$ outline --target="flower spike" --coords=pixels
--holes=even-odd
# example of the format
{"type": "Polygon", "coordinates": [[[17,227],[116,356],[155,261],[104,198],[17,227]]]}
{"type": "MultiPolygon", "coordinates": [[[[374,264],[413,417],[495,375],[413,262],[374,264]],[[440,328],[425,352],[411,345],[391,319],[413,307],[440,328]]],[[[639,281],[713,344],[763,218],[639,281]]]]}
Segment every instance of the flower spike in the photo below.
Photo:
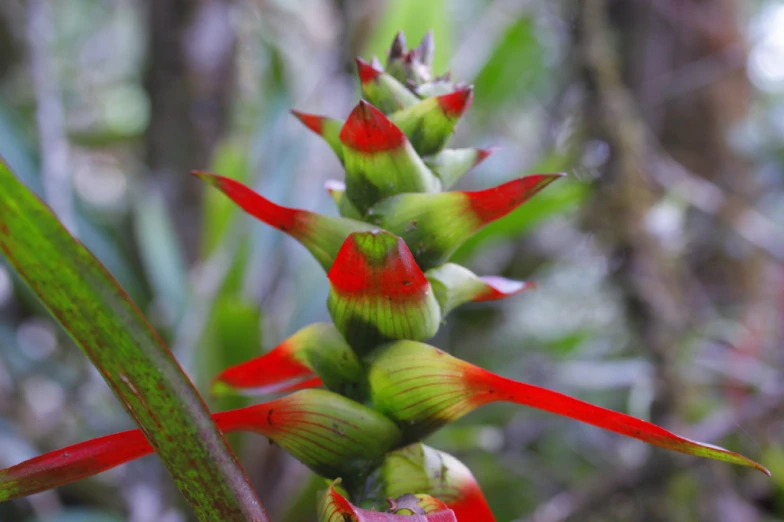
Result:
{"type": "Polygon", "coordinates": [[[432,81],[432,64],[435,53],[435,45],[432,31],[428,31],[423,38],[419,46],[406,52],[405,38],[399,32],[393,42],[388,57],[386,71],[404,84],[417,86],[432,81]]]}
{"type": "Polygon", "coordinates": [[[428,195],[408,193],[387,198],[369,210],[368,216],[377,225],[404,238],[419,265],[425,270],[445,263],[458,247],[472,235],[489,223],[504,216],[529,199],[563,174],[532,174],[493,188],[474,192],[446,192],[428,195]]]}
{"type": "Polygon", "coordinates": [[[351,113],[341,130],[340,139],[344,146],[344,163],[346,171],[346,194],[358,211],[364,214],[370,206],[387,197],[405,192],[438,192],[441,187],[440,181],[425,165],[401,130],[395,125],[379,109],[361,100],[351,113]]]}
{"type": "Polygon", "coordinates": [[[473,148],[466,148],[464,149],[446,149],[432,156],[427,157],[423,159],[425,163],[441,181],[444,188],[448,188],[455,184],[466,172],[486,159],[496,148],[477,149],[473,148]]]}
{"type": "Polygon", "coordinates": [[[326,271],[331,266],[340,247],[351,232],[372,230],[378,228],[353,219],[330,217],[307,211],[285,207],[273,203],[241,183],[227,177],[200,171],[192,171],[193,175],[198,176],[211,185],[219,189],[248,213],[267,224],[284,232],[296,239],[305,246],[326,271]]]}
{"type": "Polygon", "coordinates": [[[479,485],[469,469],[461,462],[453,456],[420,443],[415,443],[389,453],[379,469],[379,478],[383,488],[383,494],[387,497],[398,497],[409,491],[416,491],[428,494],[444,502],[446,506],[454,511],[458,520],[495,522],[495,518],[479,485]]]}
{"type": "Polygon", "coordinates": [[[397,341],[374,353],[369,371],[371,398],[376,409],[399,423],[406,440],[418,440],[445,424],[459,418],[480,406],[493,402],[513,402],[567,417],[666,449],[755,468],[769,475],[769,471],[759,464],[739,454],[720,447],[683,438],[656,425],[624,414],[593,405],[557,392],[502,377],[453,357],[431,346],[411,341],[397,341]]]}
{"type": "Polygon", "coordinates": [[[469,107],[473,99],[473,87],[466,87],[444,95],[427,98],[415,105],[392,114],[389,119],[396,124],[410,140],[415,150],[421,155],[431,155],[440,151],[454,132],[457,123],[460,118],[469,107]]]}
{"type": "Polygon", "coordinates": [[[404,339],[425,340],[435,335],[440,321],[440,310],[429,282],[417,265],[403,240],[385,231],[377,231],[366,233],[354,233],[346,240],[328,274],[330,285],[328,308],[335,325],[352,348],[361,354],[378,345],[391,340],[404,339]]]}
{"type": "MultiPolygon", "coordinates": [[[[224,433],[243,431],[255,432],[268,437],[317,473],[327,477],[363,477],[369,464],[380,461],[386,452],[398,443],[400,434],[393,422],[367,407],[327,390],[308,389],[265,403],[225,412],[213,414],[213,419],[224,433]]],[[[62,486],[112,468],[129,461],[152,453],[153,449],[140,430],[130,430],[95,439],[45,454],[0,471],[0,502],[62,486]]]]}
{"type": "Polygon", "coordinates": [[[363,98],[380,109],[383,113],[388,114],[414,105],[419,102],[419,98],[395,78],[360,58],[356,58],[357,68],[363,98]]]}
{"type": "Polygon", "coordinates": [[[395,500],[390,500],[392,513],[385,513],[361,509],[351,504],[338,490],[333,482],[322,496],[319,502],[318,522],[457,522],[457,518],[454,512],[448,508],[441,502],[427,495],[406,495],[395,500]]]}
{"type": "Polygon", "coordinates": [[[322,137],[333,150],[341,162],[343,161],[343,148],[339,136],[342,124],[339,120],[324,116],[309,114],[294,110],[289,111],[309,129],[316,134],[322,137]]]}
{"type": "Polygon", "coordinates": [[[364,372],[359,360],[332,323],[316,323],[303,328],[266,354],[228,368],[215,378],[212,385],[212,391],[216,394],[236,393],[240,392],[256,394],[271,393],[290,390],[294,388],[303,389],[304,384],[310,387],[325,385],[327,389],[357,400],[362,400],[364,391],[364,372]]]}
{"type": "Polygon", "coordinates": [[[441,314],[444,318],[449,312],[458,306],[467,302],[473,301],[477,302],[499,300],[519,293],[534,287],[532,283],[512,280],[497,276],[487,276],[479,277],[469,270],[459,265],[452,263],[447,263],[438,267],[428,270],[425,274],[430,282],[441,308],[441,314]]]}

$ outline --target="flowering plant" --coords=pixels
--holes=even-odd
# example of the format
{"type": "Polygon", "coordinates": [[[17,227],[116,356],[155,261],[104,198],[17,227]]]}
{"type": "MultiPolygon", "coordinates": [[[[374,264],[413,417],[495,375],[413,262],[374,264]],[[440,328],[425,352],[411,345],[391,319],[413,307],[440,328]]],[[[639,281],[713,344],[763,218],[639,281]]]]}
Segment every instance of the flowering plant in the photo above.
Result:
{"type": "MultiPolygon", "coordinates": [[[[468,468],[452,456],[421,443],[423,437],[485,404],[502,401],[538,408],[678,452],[768,470],[741,455],[719,447],[686,439],[648,422],[555,392],[499,376],[426,344],[452,309],[466,302],[504,299],[524,291],[533,285],[496,276],[478,276],[448,259],[465,240],[489,223],[503,217],[563,175],[538,173],[475,192],[445,190],[491,153],[491,149],[445,148],[461,117],[472,103],[473,88],[432,74],[433,40],[428,34],[419,47],[407,51],[401,35],[394,40],[386,67],[357,59],[362,98],[344,122],[323,116],[293,112],[308,128],[326,140],[346,170],[345,182],[331,181],[326,186],[338,206],[339,218],[277,205],[238,182],[216,174],[193,172],[259,220],[288,234],[310,251],[326,272],[330,287],[326,304],[333,322],[308,325],[264,355],[222,371],[213,381],[213,394],[283,393],[279,399],[212,415],[222,432],[251,431],[268,437],[329,482],[319,507],[319,521],[382,521],[409,515],[414,520],[494,521],[482,491],[468,468]],[[354,505],[378,505],[385,498],[393,499],[388,513],[363,510],[354,505]]],[[[153,447],[139,429],[106,436],[34,458],[0,472],[0,501],[27,495],[75,481],[153,452],[153,447]]]]}

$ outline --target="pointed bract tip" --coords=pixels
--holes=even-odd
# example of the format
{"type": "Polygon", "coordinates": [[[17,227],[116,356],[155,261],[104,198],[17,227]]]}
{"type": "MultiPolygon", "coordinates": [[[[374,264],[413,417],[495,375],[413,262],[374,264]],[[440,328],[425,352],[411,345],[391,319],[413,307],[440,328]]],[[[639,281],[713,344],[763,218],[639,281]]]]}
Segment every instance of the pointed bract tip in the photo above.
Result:
{"type": "Polygon", "coordinates": [[[495,187],[484,190],[464,193],[468,198],[472,208],[478,218],[485,224],[504,216],[518,207],[554,181],[565,175],[561,173],[548,173],[546,174],[537,174],[521,177],[495,187]]]}
{"type": "Polygon", "coordinates": [[[378,57],[374,55],[372,58],[370,63],[373,68],[379,70],[379,71],[383,71],[384,69],[382,64],[378,57]]]}
{"type": "Polygon", "coordinates": [[[347,146],[357,151],[369,153],[383,151],[397,148],[404,144],[406,140],[405,136],[399,128],[393,123],[378,109],[364,100],[360,101],[349,116],[340,132],[340,140],[347,146]]]}
{"type": "Polygon", "coordinates": [[[481,149],[477,149],[477,156],[474,162],[473,166],[476,166],[482,162],[494,152],[501,148],[497,146],[493,146],[481,149]]]}
{"type": "Polygon", "coordinates": [[[289,111],[293,115],[300,121],[309,129],[315,133],[319,135],[323,135],[323,125],[324,117],[312,114],[301,112],[293,109],[289,111]]]}
{"type": "Polygon", "coordinates": [[[535,288],[536,284],[532,282],[528,282],[513,280],[498,276],[481,276],[480,278],[487,286],[487,291],[474,298],[473,301],[478,302],[489,301],[501,299],[535,288]]]}
{"type": "Polygon", "coordinates": [[[393,60],[402,57],[406,50],[406,42],[405,37],[402,31],[399,31],[396,35],[392,43],[392,46],[390,47],[389,58],[393,60]]]}
{"type": "Polygon", "coordinates": [[[439,96],[437,99],[439,104],[447,117],[455,118],[461,116],[471,105],[473,98],[473,86],[468,86],[448,94],[439,96]]]}
{"type": "Polygon", "coordinates": [[[418,51],[421,61],[427,65],[431,65],[432,63],[435,51],[435,44],[433,30],[431,29],[425,33],[419,46],[418,51]]]}
{"type": "Polygon", "coordinates": [[[191,170],[190,174],[197,177],[201,179],[212,186],[220,188],[222,184],[221,179],[222,177],[216,174],[204,171],[196,170],[191,170]]]}
{"type": "Polygon", "coordinates": [[[382,74],[382,71],[375,68],[372,65],[361,58],[357,57],[356,60],[357,65],[358,75],[362,84],[365,84],[375,79],[382,74]]]}
{"type": "Polygon", "coordinates": [[[329,194],[333,194],[336,192],[343,192],[346,190],[346,186],[344,182],[338,180],[330,179],[326,181],[324,186],[329,194]]]}

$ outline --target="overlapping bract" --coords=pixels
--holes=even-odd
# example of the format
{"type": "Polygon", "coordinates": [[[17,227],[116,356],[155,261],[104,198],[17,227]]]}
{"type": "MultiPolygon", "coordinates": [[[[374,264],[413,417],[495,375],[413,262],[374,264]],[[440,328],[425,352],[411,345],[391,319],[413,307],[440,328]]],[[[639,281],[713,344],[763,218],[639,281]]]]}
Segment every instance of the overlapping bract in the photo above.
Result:
{"type": "MultiPolygon", "coordinates": [[[[357,61],[363,99],[344,121],[292,111],[303,124],[324,138],[346,169],[345,181],[330,181],[326,187],[336,202],[341,218],[276,205],[237,181],[215,174],[193,172],[222,191],[249,214],[295,238],[306,247],[326,271],[330,287],[326,301],[333,323],[307,326],[262,356],[224,370],[213,382],[214,393],[261,393],[284,392],[324,386],[327,390],[306,389],[266,403],[213,415],[223,431],[249,430],[267,436],[326,479],[342,479],[347,494],[399,498],[391,513],[364,511],[352,505],[333,483],[321,497],[319,519],[323,522],[408,520],[473,522],[494,520],[481,489],[467,468],[453,457],[418,443],[423,436],[485,404],[502,400],[545,410],[671,450],[768,470],[737,453],[680,437],[658,426],[554,392],[495,375],[420,342],[432,338],[444,317],[457,306],[470,301],[489,301],[516,295],[534,285],[497,276],[478,276],[448,259],[463,242],[487,224],[505,216],[562,175],[535,173],[486,190],[441,192],[491,153],[492,149],[444,148],[472,99],[473,88],[433,76],[430,69],[434,49],[431,35],[418,47],[407,51],[401,34],[394,41],[385,70],[376,62],[357,61]],[[376,491],[368,491],[367,482],[376,484],[376,491]]],[[[0,500],[25,495],[80,479],[152,452],[138,430],[95,439],[0,471],[0,500]]]]}

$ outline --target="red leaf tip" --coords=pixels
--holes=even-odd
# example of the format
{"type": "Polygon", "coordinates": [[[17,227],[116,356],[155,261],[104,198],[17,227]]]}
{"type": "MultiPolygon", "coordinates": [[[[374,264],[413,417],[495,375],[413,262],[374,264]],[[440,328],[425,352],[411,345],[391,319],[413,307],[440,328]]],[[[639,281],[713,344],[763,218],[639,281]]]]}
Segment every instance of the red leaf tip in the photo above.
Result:
{"type": "Polygon", "coordinates": [[[305,113],[294,110],[290,110],[291,114],[301,121],[306,127],[315,133],[319,135],[323,135],[323,125],[324,117],[312,114],[305,113]]]}
{"type": "Polygon", "coordinates": [[[488,287],[486,292],[473,299],[476,302],[496,300],[511,296],[536,287],[536,283],[513,280],[498,276],[482,276],[480,278],[488,287]]]}
{"type": "Polygon", "coordinates": [[[464,193],[468,198],[473,211],[483,224],[496,220],[508,214],[555,180],[564,176],[563,172],[531,175],[512,180],[499,186],[484,190],[464,193]]]}
{"type": "Polygon", "coordinates": [[[471,105],[473,98],[473,86],[469,86],[465,88],[460,89],[448,94],[440,96],[437,99],[439,104],[447,117],[456,118],[462,115],[471,105]]]}
{"type": "Polygon", "coordinates": [[[376,68],[372,65],[361,58],[357,57],[356,60],[358,73],[361,83],[365,84],[375,79],[384,72],[376,68]]]}
{"type": "Polygon", "coordinates": [[[339,180],[330,179],[325,182],[325,188],[330,195],[334,194],[336,192],[343,192],[346,190],[346,186],[344,182],[339,180]]]}
{"type": "Polygon", "coordinates": [[[405,136],[399,128],[393,123],[378,109],[362,99],[352,111],[340,132],[340,140],[347,146],[360,152],[373,153],[397,148],[404,144],[406,140],[405,136]]]}
{"type": "Polygon", "coordinates": [[[500,149],[500,147],[495,146],[482,149],[477,149],[477,156],[474,162],[473,166],[476,166],[482,162],[494,152],[500,149]]]}
{"type": "Polygon", "coordinates": [[[223,185],[222,181],[222,177],[216,174],[210,173],[205,171],[195,170],[191,170],[190,174],[197,177],[201,179],[210,185],[219,188],[223,185]]]}

